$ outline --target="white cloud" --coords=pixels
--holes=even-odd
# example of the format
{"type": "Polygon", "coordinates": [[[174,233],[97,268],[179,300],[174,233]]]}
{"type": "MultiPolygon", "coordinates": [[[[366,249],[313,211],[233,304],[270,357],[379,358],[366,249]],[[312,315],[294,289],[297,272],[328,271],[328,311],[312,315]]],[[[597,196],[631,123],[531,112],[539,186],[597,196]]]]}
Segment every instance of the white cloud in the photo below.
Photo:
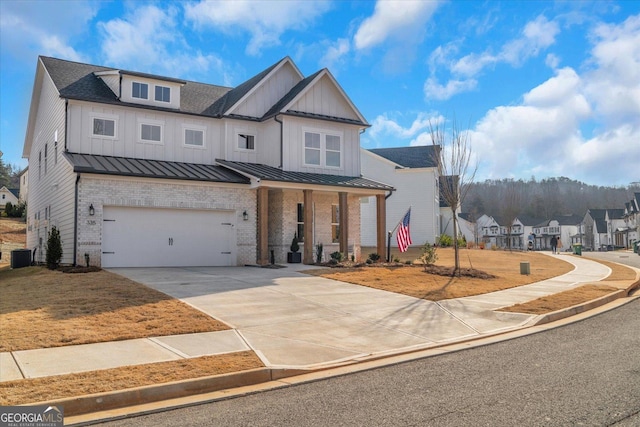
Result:
{"type": "Polygon", "coordinates": [[[83,56],[71,46],[73,39],[82,35],[88,28],[88,24],[96,14],[99,7],[98,2],[84,1],[77,1],[73,3],[73,7],[60,7],[59,3],[48,1],[2,1],[0,5],[0,48],[6,52],[10,52],[14,57],[31,61],[35,55],[53,56],[78,61],[86,60],[83,56]]]}
{"type": "Polygon", "coordinates": [[[345,55],[348,54],[351,48],[350,43],[348,39],[340,38],[334,43],[330,45],[327,49],[325,53],[320,61],[323,67],[334,69],[337,63],[341,62],[345,55]]]}
{"type": "Polygon", "coordinates": [[[417,114],[409,126],[405,127],[398,122],[403,117],[391,118],[387,115],[380,115],[373,120],[371,128],[363,136],[363,141],[364,145],[383,146],[388,146],[389,139],[395,141],[395,145],[424,145],[431,144],[430,129],[431,125],[438,125],[442,123],[444,119],[441,115],[437,114],[421,112],[417,114]]]}
{"type": "Polygon", "coordinates": [[[125,17],[98,23],[98,27],[102,38],[102,52],[108,65],[155,73],[164,73],[175,76],[186,76],[203,75],[212,69],[225,76],[224,63],[214,55],[208,55],[190,48],[178,29],[178,18],[179,10],[174,7],[170,7],[165,10],[150,4],[131,10],[125,17]]]}
{"type": "Polygon", "coordinates": [[[461,80],[449,80],[446,85],[441,85],[433,76],[427,79],[424,85],[424,92],[427,100],[435,99],[438,100],[446,100],[458,93],[472,90],[477,86],[477,82],[475,79],[461,80]]]}
{"type": "Polygon", "coordinates": [[[557,23],[553,21],[548,21],[547,18],[541,15],[534,20],[527,23],[524,28],[522,37],[505,44],[498,56],[503,61],[515,66],[519,66],[530,57],[538,56],[541,51],[547,48],[555,43],[555,38],[559,31],[559,27],[557,23]]]}
{"type": "Polygon", "coordinates": [[[390,38],[396,38],[406,41],[419,39],[420,42],[424,26],[438,6],[438,2],[434,1],[412,0],[377,0],[373,15],[364,20],[358,29],[354,37],[354,44],[356,49],[361,50],[370,48],[380,44],[390,38]]]}
{"type": "Polygon", "coordinates": [[[250,34],[251,38],[246,48],[246,52],[251,55],[258,55],[263,48],[280,44],[280,38],[287,30],[303,30],[318,17],[330,9],[330,4],[326,1],[263,1],[235,0],[233,1],[203,1],[193,4],[189,3],[185,4],[185,16],[199,27],[213,27],[228,34],[234,34],[245,32],[250,34]]]}

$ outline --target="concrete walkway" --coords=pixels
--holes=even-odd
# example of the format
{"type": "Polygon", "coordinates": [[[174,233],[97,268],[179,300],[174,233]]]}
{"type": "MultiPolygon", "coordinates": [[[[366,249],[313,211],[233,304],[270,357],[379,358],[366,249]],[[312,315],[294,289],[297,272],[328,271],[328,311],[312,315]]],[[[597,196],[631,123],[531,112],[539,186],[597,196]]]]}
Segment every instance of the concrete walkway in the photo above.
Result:
{"type": "Polygon", "coordinates": [[[49,376],[241,351],[251,349],[257,353],[267,367],[308,369],[431,347],[451,342],[479,337],[524,326],[537,316],[514,313],[496,312],[498,308],[528,301],[546,295],[557,293],[585,283],[599,281],[610,274],[610,269],[602,264],[573,256],[562,256],[565,260],[575,265],[575,269],[565,275],[532,284],[479,296],[433,302],[393,293],[303,274],[292,268],[266,269],[252,267],[117,269],[111,271],[169,294],[230,325],[233,330],[21,351],[0,354],[0,381],[49,376]]]}

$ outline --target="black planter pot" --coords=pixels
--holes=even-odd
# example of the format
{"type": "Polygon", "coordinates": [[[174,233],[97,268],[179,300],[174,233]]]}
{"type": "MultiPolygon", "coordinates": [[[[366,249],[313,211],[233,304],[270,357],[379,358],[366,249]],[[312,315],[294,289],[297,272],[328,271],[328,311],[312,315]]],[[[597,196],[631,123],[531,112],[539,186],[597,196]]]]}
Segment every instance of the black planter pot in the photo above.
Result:
{"type": "Polygon", "coordinates": [[[287,262],[290,263],[301,263],[302,259],[302,254],[299,252],[288,252],[287,257],[287,262]]]}

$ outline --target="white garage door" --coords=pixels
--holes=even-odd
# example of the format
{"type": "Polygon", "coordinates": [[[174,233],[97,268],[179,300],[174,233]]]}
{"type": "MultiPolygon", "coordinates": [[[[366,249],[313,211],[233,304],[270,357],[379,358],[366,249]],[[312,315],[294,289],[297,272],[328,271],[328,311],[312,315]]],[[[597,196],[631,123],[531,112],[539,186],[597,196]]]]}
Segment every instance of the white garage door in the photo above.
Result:
{"type": "Polygon", "coordinates": [[[102,267],[129,267],[230,266],[236,264],[236,239],[234,223],[235,214],[231,211],[217,211],[143,208],[115,207],[104,206],[102,245],[102,267]]]}

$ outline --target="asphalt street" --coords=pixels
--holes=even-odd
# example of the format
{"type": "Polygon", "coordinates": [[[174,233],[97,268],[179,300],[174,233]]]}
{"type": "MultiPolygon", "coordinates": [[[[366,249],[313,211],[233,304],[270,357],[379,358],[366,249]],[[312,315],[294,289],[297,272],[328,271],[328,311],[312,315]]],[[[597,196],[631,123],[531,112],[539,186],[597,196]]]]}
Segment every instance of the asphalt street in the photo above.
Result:
{"type": "Polygon", "coordinates": [[[581,321],[547,331],[504,342],[382,368],[220,401],[212,403],[102,424],[108,426],[441,426],[611,426],[639,426],[640,420],[640,299],[621,307],[581,321]]]}
{"type": "Polygon", "coordinates": [[[602,260],[614,262],[640,268],[640,255],[627,251],[614,251],[610,252],[584,252],[583,255],[588,258],[600,259],[602,260]]]}

